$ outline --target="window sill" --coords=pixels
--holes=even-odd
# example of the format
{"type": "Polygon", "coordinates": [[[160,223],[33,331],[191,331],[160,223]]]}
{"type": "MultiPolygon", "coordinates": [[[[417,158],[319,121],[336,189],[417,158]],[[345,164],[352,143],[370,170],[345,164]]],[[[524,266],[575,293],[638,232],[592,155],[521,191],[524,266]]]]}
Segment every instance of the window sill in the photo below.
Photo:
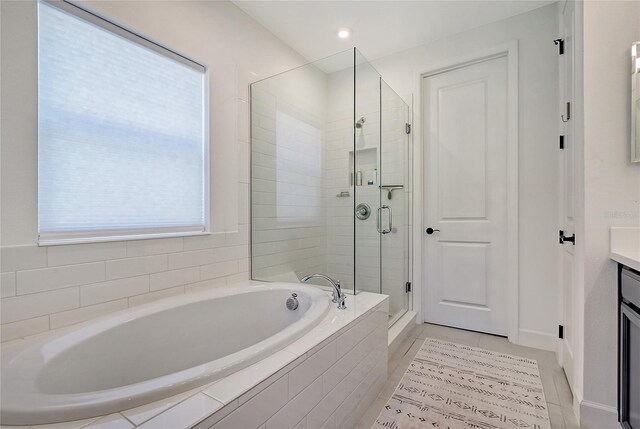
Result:
{"type": "Polygon", "coordinates": [[[165,232],[138,234],[131,234],[109,235],[102,236],[80,237],[75,236],[44,238],[39,237],[37,243],[38,247],[44,247],[61,245],[80,244],[97,243],[119,241],[127,241],[153,239],[163,238],[184,237],[210,235],[214,234],[210,231],[179,231],[175,232],[165,232]]]}

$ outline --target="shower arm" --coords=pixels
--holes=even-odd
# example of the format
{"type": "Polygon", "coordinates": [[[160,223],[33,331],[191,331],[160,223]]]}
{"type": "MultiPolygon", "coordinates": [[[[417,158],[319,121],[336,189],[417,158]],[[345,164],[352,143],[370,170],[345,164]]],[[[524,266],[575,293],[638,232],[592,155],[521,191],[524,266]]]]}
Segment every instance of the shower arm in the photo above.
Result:
{"type": "Polygon", "coordinates": [[[388,199],[391,200],[392,198],[392,193],[394,190],[403,189],[404,186],[400,184],[396,184],[392,185],[380,185],[379,187],[380,189],[384,189],[388,191],[388,199]]]}

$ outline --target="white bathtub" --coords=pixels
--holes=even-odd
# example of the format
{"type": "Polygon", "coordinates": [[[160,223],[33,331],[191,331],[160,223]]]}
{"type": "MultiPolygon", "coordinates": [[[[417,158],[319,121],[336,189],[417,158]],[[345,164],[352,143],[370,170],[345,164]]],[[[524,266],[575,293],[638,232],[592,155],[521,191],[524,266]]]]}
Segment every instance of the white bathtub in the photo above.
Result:
{"type": "Polygon", "coordinates": [[[328,311],[330,302],[327,293],[314,287],[290,283],[271,283],[260,285],[223,288],[216,291],[183,296],[131,309],[34,339],[12,348],[2,356],[1,398],[0,405],[2,425],[25,425],[60,422],[109,414],[161,399],[206,384],[254,363],[295,341],[319,323],[328,311]],[[300,304],[297,310],[287,310],[285,303],[292,293],[297,293],[300,304]]]}

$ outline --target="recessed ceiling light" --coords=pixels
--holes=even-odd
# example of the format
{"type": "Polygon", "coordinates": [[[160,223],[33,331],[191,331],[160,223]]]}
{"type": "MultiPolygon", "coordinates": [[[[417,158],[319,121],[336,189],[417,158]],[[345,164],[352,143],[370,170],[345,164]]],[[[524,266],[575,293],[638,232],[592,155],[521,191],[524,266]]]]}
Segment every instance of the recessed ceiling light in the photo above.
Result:
{"type": "Polygon", "coordinates": [[[339,38],[344,39],[348,38],[351,34],[351,30],[347,28],[340,28],[337,33],[337,34],[339,38]]]}

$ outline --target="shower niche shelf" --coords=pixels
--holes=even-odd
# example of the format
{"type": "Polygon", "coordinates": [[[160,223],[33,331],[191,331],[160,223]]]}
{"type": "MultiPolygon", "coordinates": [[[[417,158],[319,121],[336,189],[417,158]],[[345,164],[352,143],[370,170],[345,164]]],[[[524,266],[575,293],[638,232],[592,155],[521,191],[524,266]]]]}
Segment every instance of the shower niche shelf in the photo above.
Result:
{"type": "Polygon", "coordinates": [[[349,168],[350,186],[377,186],[378,182],[378,152],[377,148],[374,147],[370,148],[357,149],[354,151],[349,151],[349,168]],[[361,172],[361,180],[358,180],[358,172],[361,172]],[[353,168],[357,161],[357,169],[353,168]]]}

